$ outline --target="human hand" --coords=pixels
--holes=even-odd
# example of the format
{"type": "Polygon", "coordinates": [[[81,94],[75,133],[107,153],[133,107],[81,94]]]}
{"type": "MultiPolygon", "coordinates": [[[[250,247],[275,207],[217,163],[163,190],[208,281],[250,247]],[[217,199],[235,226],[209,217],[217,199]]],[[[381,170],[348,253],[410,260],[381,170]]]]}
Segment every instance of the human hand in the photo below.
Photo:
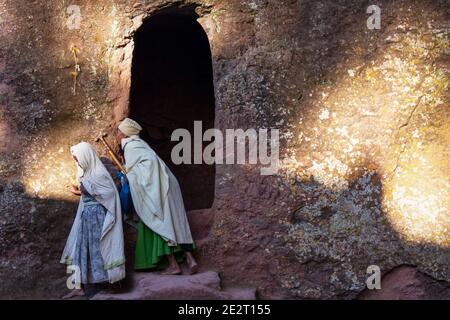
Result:
{"type": "Polygon", "coordinates": [[[69,189],[70,192],[76,195],[81,195],[81,192],[78,187],[79,186],[71,185],[69,189]]]}

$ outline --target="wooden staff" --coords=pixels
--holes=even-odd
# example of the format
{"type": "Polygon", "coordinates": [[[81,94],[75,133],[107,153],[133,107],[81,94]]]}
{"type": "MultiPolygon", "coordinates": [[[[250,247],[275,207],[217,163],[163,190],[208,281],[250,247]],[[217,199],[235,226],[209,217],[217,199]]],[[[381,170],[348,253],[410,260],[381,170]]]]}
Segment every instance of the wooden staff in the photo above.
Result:
{"type": "Polygon", "coordinates": [[[96,139],[96,143],[97,142],[101,141],[104,145],[108,151],[108,152],[112,159],[115,163],[120,169],[123,173],[127,174],[127,170],[123,167],[122,163],[119,161],[118,157],[114,152],[105,139],[105,137],[108,135],[105,133],[104,132],[101,136],[96,139]]]}

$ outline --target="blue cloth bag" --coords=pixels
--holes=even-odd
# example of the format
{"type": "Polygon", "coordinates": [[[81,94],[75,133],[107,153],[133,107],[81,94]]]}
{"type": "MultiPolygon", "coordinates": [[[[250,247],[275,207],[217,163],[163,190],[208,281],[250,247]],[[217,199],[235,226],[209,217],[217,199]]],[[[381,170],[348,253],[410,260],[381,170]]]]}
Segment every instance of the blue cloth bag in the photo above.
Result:
{"type": "Polygon", "coordinates": [[[123,214],[126,216],[130,215],[132,201],[131,198],[129,183],[126,176],[123,172],[117,172],[117,177],[120,181],[121,186],[119,194],[121,202],[122,210],[123,214]]]}

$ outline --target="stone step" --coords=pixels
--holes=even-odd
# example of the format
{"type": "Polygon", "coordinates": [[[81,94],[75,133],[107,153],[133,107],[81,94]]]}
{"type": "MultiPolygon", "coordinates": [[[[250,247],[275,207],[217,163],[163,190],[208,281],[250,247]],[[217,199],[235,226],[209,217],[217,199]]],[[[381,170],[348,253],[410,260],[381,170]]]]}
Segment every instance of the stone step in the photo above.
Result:
{"type": "Polygon", "coordinates": [[[131,290],[125,293],[112,294],[108,293],[97,293],[91,300],[229,300],[233,299],[244,300],[256,300],[256,290],[252,289],[231,288],[226,290],[222,290],[221,285],[221,281],[218,273],[213,271],[207,271],[192,275],[163,275],[156,273],[135,273],[133,276],[133,284],[131,290]]]}

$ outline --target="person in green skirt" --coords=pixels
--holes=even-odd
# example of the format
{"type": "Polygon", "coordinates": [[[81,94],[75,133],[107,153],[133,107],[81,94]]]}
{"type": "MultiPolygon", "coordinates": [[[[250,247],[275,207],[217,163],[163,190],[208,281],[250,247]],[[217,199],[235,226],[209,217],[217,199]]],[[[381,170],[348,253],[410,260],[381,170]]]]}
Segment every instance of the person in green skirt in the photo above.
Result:
{"type": "Polygon", "coordinates": [[[191,274],[198,272],[198,265],[193,256],[194,244],[185,210],[180,187],[176,178],[166,165],[146,142],[138,137],[142,127],[135,121],[126,117],[118,126],[117,139],[121,144],[124,156],[131,196],[134,208],[140,219],[138,230],[135,255],[135,269],[166,268],[164,274],[181,274],[181,269],[178,263],[186,257],[191,274]]]}

